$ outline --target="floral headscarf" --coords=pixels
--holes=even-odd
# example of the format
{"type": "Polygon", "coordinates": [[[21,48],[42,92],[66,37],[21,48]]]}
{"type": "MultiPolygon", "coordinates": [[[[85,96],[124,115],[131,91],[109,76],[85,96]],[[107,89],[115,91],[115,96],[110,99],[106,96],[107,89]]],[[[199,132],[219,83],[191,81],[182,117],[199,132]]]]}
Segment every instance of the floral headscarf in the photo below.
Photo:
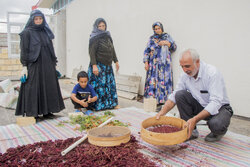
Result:
{"type": "Polygon", "coordinates": [[[108,31],[106,31],[107,27],[106,21],[102,18],[98,18],[97,20],[96,18],[95,24],[94,22],[92,33],[90,35],[90,40],[94,37],[104,34],[106,34],[110,36],[110,32],[108,31]],[[100,30],[99,31],[98,26],[102,21],[105,25],[106,29],[105,30],[105,31],[100,30]]]}

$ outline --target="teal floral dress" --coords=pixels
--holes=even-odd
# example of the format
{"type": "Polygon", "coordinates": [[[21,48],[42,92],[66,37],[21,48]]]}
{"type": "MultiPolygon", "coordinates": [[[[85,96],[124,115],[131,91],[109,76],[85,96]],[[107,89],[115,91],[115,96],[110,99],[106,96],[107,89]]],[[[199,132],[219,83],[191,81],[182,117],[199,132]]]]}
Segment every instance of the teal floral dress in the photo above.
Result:
{"type": "Polygon", "coordinates": [[[172,74],[171,57],[171,53],[175,51],[177,47],[174,41],[169,34],[165,33],[160,34],[162,35],[155,34],[151,36],[144,52],[144,60],[143,58],[144,63],[148,62],[149,66],[149,70],[147,71],[145,83],[144,93],[144,97],[147,98],[151,97],[156,98],[158,104],[165,103],[166,99],[167,101],[167,96],[172,93],[173,89],[173,79],[172,74]],[[168,41],[171,43],[170,47],[166,46],[161,46],[157,44],[161,41],[168,41]]]}
{"type": "Polygon", "coordinates": [[[97,65],[99,70],[99,74],[100,75],[96,76],[93,74],[93,68],[91,64],[89,66],[88,70],[89,82],[92,86],[94,89],[96,93],[98,98],[96,102],[94,103],[94,107],[96,111],[108,109],[111,109],[118,105],[118,98],[116,90],[116,85],[113,70],[112,66],[108,66],[98,62],[97,65]]]}
{"type": "Polygon", "coordinates": [[[118,105],[118,99],[114,74],[112,66],[112,62],[118,62],[113,44],[113,41],[109,32],[109,31],[98,30],[98,26],[101,21],[107,26],[106,21],[102,18],[97,18],[93,26],[93,30],[90,36],[89,44],[90,64],[88,70],[89,84],[91,84],[95,91],[97,95],[97,100],[94,104],[94,109],[97,111],[101,110],[112,109],[118,105]],[[93,73],[93,65],[97,65],[99,73],[97,76],[93,73]]]}

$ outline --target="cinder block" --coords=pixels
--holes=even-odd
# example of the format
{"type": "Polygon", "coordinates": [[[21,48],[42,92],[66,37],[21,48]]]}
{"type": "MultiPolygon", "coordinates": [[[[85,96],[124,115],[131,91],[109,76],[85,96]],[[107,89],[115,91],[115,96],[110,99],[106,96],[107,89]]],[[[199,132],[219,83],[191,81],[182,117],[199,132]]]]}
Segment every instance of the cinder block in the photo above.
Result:
{"type": "Polygon", "coordinates": [[[11,76],[11,71],[5,71],[6,75],[7,76],[11,76]]]}
{"type": "Polygon", "coordinates": [[[16,59],[10,59],[11,64],[14,65],[12,64],[17,64],[16,61],[16,59]]]}
{"type": "Polygon", "coordinates": [[[12,70],[16,70],[14,71],[19,70],[19,65],[14,65],[12,68],[12,70]]]}
{"type": "Polygon", "coordinates": [[[8,65],[4,64],[6,65],[2,65],[1,68],[1,70],[6,71],[11,71],[12,70],[12,66],[8,65]]]}
{"type": "Polygon", "coordinates": [[[4,73],[4,71],[0,70],[0,76],[2,77],[4,73]]]}
{"type": "Polygon", "coordinates": [[[21,65],[19,65],[19,70],[22,70],[23,66],[21,65]]]}
{"type": "Polygon", "coordinates": [[[2,65],[1,64],[0,68],[1,71],[5,71],[8,70],[8,66],[2,65]]]}
{"type": "Polygon", "coordinates": [[[0,56],[0,58],[5,59],[9,58],[8,57],[8,54],[6,53],[1,53],[0,56]]]}
{"type": "Polygon", "coordinates": [[[144,111],[149,112],[155,112],[157,107],[157,103],[155,98],[151,97],[149,98],[144,98],[144,111]]]}
{"type": "Polygon", "coordinates": [[[0,76],[5,76],[3,77],[7,76],[11,76],[11,71],[0,71],[0,76]]]}
{"type": "MultiPolygon", "coordinates": [[[[0,106],[1,106],[5,108],[12,108],[12,109],[16,108],[17,101],[18,97],[18,94],[16,94],[11,90],[10,90],[6,93],[0,93],[0,106]]],[[[10,89],[14,89],[12,88],[10,87],[10,89]]]]}
{"type": "Polygon", "coordinates": [[[1,51],[1,53],[8,53],[8,48],[2,48],[1,51]]]}
{"type": "Polygon", "coordinates": [[[3,64],[7,65],[11,64],[11,60],[9,59],[3,59],[4,64],[3,62],[3,64]]]}
{"type": "Polygon", "coordinates": [[[19,71],[12,71],[11,74],[13,76],[19,76],[19,71]]]}
{"type": "Polygon", "coordinates": [[[21,64],[20,59],[16,59],[16,64],[21,64]]]}
{"type": "Polygon", "coordinates": [[[0,82],[0,93],[8,93],[12,86],[11,80],[10,79],[6,79],[6,80],[0,82]]]}
{"type": "Polygon", "coordinates": [[[36,123],[36,119],[33,117],[17,117],[16,120],[17,125],[21,126],[25,126],[32,125],[36,123]]]}
{"type": "Polygon", "coordinates": [[[14,66],[10,65],[8,67],[9,72],[10,71],[12,71],[14,66]]]}

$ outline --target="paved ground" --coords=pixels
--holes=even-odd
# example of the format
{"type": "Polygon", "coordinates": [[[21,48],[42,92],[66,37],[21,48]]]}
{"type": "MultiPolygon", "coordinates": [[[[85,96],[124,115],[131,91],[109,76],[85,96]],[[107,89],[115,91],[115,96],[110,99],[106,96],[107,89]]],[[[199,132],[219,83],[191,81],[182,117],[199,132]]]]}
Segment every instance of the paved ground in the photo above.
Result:
{"type": "MultiPolygon", "coordinates": [[[[233,116],[232,120],[231,118],[231,123],[229,129],[231,131],[240,134],[245,135],[250,137],[250,118],[244,118],[236,116],[233,116]]],[[[0,107],[0,126],[3,125],[13,124],[16,122],[15,111],[13,110],[7,109],[0,107]]],[[[130,100],[122,98],[119,98],[119,106],[122,108],[129,107],[133,106],[139,108],[143,108],[143,103],[139,102],[138,102],[135,100],[130,100]]],[[[74,112],[74,109],[70,99],[69,98],[64,100],[66,108],[64,110],[57,114],[55,115],[62,116],[68,116],[69,111],[70,112],[74,112]]],[[[67,93],[70,94],[74,85],[72,84],[70,84],[69,80],[65,79],[60,79],[60,85],[62,90],[67,93]]],[[[172,113],[177,113],[176,107],[173,112],[172,110],[172,113]]]]}

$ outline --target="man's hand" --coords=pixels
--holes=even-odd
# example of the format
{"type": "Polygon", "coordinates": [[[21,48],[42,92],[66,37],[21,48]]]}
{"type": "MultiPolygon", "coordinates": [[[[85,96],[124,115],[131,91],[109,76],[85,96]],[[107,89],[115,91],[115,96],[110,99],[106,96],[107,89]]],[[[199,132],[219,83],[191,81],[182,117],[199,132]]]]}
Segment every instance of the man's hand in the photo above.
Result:
{"type": "Polygon", "coordinates": [[[93,71],[94,75],[98,76],[99,75],[99,71],[97,65],[93,65],[92,68],[93,66],[93,71]]]}
{"type": "Polygon", "coordinates": [[[160,112],[156,114],[156,119],[158,120],[160,117],[165,115],[166,113],[163,107],[160,112]]]}
{"type": "Polygon", "coordinates": [[[156,118],[157,120],[161,117],[159,116],[163,116],[163,115],[161,111],[160,112],[156,114],[156,118]]]}
{"type": "Polygon", "coordinates": [[[88,108],[88,102],[87,104],[86,99],[80,101],[80,105],[81,105],[86,108],[87,106],[88,108]]]}
{"type": "Polygon", "coordinates": [[[188,139],[191,137],[192,133],[192,132],[194,129],[196,125],[200,120],[203,120],[211,115],[210,114],[208,111],[204,110],[203,109],[200,113],[187,121],[187,125],[184,127],[188,127],[188,139]]]}
{"type": "Polygon", "coordinates": [[[166,102],[159,113],[156,115],[156,117],[157,121],[160,117],[161,116],[162,116],[169,112],[175,105],[175,103],[170,100],[167,100],[166,102]]]}
{"type": "Polygon", "coordinates": [[[195,127],[197,123],[197,121],[195,117],[192,118],[187,121],[187,123],[186,127],[188,127],[188,140],[190,138],[195,127]]]}

